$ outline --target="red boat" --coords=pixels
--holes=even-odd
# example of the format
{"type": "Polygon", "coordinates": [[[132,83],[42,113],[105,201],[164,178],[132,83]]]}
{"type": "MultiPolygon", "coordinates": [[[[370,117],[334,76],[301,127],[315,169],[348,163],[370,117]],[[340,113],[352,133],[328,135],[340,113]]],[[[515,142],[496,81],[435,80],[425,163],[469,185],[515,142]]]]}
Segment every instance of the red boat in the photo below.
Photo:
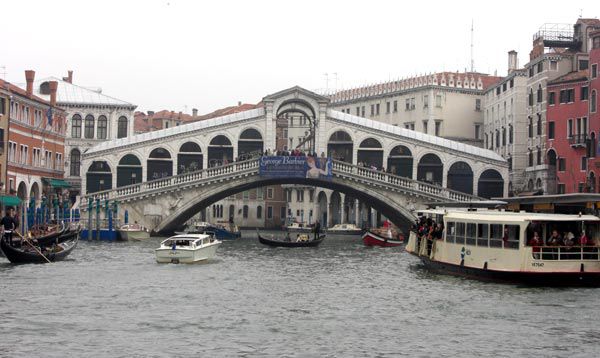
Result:
{"type": "Polygon", "coordinates": [[[388,238],[387,232],[383,232],[379,230],[376,232],[372,230],[369,230],[362,235],[363,243],[367,246],[375,246],[390,247],[399,246],[404,244],[404,237],[402,234],[392,235],[392,238],[388,238]]]}

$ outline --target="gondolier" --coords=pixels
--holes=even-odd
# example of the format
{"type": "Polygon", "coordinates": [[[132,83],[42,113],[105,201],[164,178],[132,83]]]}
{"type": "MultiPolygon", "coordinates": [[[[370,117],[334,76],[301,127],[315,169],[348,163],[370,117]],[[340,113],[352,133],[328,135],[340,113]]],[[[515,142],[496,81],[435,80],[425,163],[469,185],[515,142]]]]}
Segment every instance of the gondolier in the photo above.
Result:
{"type": "Polygon", "coordinates": [[[18,228],[19,224],[18,220],[15,218],[13,212],[15,210],[11,207],[6,207],[6,215],[2,218],[1,222],[4,232],[3,238],[8,244],[12,246],[12,240],[13,232],[18,228]]]}
{"type": "Polygon", "coordinates": [[[321,230],[321,226],[319,220],[316,220],[314,228],[314,238],[316,241],[319,236],[321,230]]]}

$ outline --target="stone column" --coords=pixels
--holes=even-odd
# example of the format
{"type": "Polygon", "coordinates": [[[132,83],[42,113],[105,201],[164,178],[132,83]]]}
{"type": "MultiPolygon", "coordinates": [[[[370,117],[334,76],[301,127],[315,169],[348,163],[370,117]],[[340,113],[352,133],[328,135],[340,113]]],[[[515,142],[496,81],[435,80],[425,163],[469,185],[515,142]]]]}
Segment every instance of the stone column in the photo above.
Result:
{"type": "Polygon", "coordinates": [[[354,202],[355,214],[354,212],[355,220],[355,225],[359,226],[360,225],[359,221],[360,217],[359,216],[360,212],[359,207],[359,203],[358,199],[355,199],[354,202]]]}
{"type": "Polygon", "coordinates": [[[327,228],[331,226],[332,218],[332,202],[330,201],[328,201],[327,206],[327,221],[326,226],[327,228]]]}
{"type": "Polygon", "coordinates": [[[340,218],[340,222],[341,224],[345,223],[345,194],[340,193],[341,202],[340,203],[340,213],[341,217],[340,218]]]}

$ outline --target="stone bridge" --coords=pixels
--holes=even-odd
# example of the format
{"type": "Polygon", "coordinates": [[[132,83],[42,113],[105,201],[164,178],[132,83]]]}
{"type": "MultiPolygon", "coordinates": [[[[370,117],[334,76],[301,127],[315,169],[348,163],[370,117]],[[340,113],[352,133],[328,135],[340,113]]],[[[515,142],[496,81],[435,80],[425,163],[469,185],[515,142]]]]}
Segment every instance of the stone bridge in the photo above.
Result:
{"type": "Polygon", "coordinates": [[[413,218],[411,211],[425,202],[440,201],[469,201],[505,195],[508,171],[507,163],[495,152],[336,111],[328,108],[329,99],[298,87],[294,87],[265,97],[258,108],[230,115],[106,142],[91,149],[83,155],[82,165],[87,171],[82,183],[86,193],[82,201],[87,202],[87,198],[117,200],[122,208],[129,210],[130,218],[158,231],[169,231],[181,224],[205,207],[232,194],[256,187],[279,184],[301,184],[333,189],[365,202],[400,226],[413,218]],[[332,179],[284,178],[268,178],[258,175],[259,159],[239,160],[268,149],[281,149],[279,140],[293,130],[304,132],[303,145],[313,152],[333,157],[332,179]],[[386,171],[368,169],[365,164],[376,168],[387,167],[386,171]]]}

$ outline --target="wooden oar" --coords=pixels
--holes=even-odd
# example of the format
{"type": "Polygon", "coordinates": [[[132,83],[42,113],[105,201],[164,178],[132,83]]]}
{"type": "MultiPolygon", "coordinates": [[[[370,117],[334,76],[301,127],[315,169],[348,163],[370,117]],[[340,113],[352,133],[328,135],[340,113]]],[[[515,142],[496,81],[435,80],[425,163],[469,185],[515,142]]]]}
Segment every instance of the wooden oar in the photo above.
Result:
{"type": "Polygon", "coordinates": [[[49,263],[51,263],[51,261],[36,247],[30,242],[28,238],[24,237],[17,231],[12,231],[15,232],[19,236],[26,242],[41,256],[49,263]]]}

